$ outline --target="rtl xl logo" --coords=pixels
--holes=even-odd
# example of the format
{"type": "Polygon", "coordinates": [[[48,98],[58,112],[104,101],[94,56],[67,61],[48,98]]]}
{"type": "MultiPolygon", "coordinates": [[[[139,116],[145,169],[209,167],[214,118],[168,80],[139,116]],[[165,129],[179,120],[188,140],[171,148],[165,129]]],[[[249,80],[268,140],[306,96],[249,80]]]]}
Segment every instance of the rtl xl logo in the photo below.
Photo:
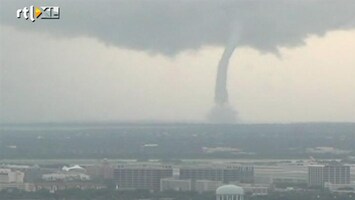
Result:
{"type": "Polygon", "coordinates": [[[16,13],[17,18],[21,18],[22,15],[26,20],[30,19],[33,23],[37,18],[44,19],[60,19],[60,8],[57,6],[45,6],[37,7],[31,6],[28,8],[29,7],[25,7],[22,9],[18,9],[16,13]]]}

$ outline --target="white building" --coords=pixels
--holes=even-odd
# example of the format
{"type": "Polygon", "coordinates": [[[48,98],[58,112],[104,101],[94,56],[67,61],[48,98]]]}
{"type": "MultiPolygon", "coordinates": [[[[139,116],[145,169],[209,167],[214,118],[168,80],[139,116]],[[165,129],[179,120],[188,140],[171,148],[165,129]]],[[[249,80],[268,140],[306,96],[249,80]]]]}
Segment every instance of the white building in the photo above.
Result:
{"type": "Polygon", "coordinates": [[[216,191],[216,200],[244,200],[244,189],[240,187],[233,185],[226,185],[219,187],[216,191]]]}
{"type": "Polygon", "coordinates": [[[32,185],[28,183],[24,183],[24,173],[20,171],[8,169],[2,169],[4,168],[0,169],[0,191],[6,189],[12,188],[16,188],[22,190],[29,191],[33,191],[33,189],[32,185]]]}
{"type": "Polygon", "coordinates": [[[62,169],[62,171],[59,171],[54,173],[44,174],[42,175],[42,179],[46,181],[56,181],[60,180],[65,181],[86,181],[91,179],[89,175],[86,174],[87,170],[78,165],[75,165],[71,167],[64,166],[62,169]]]}
{"type": "Polygon", "coordinates": [[[20,171],[13,171],[10,169],[0,169],[0,183],[23,183],[24,177],[24,173],[20,171]]]}
{"type": "Polygon", "coordinates": [[[68,173],[63,172],[59,172],[57,173],[43,174],[42,177],[43,180],[48,181],[56,181],[60,180],[65,181],[72,181],[76,180],[85,181],[90,180],[90,176],[87,175],[82,173],[74,173],[66,172],[68,173]]]}

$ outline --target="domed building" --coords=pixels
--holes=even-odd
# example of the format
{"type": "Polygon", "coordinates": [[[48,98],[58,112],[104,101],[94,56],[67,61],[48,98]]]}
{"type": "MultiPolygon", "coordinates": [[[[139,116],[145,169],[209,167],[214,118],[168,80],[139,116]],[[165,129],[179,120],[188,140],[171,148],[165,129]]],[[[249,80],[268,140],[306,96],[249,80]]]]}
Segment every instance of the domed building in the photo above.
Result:
{"type": "Polygon", "coordinates": [[[244,192],[243,188],[238,186],[232,185],[225,185],[218,188],[217,187],[216,194],[216,200],[244,200],[244,192]]]}

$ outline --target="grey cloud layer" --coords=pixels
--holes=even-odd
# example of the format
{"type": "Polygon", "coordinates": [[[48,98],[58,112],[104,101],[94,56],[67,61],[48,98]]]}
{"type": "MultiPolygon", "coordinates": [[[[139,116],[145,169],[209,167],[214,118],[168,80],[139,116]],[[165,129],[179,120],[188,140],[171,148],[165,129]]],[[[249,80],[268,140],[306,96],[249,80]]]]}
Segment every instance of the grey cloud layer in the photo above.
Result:
{"type": "Polygon", "coordinates": [[[73,1],[42,1],[4,0],[1,7],[1,23],[22,29],[40,31],[47,31],[51,34],[62,37],[68,37],[85,35],[96,38],[110,45],[126,48],[169,55],[173,55],[187,49],[195,49],[208,45],[225,46],[235,25],[241,26],[239,46],[248,46],[266,52],[273,52],[282,46],[290,47],[302,44],[304,39],[311,34],[321,35],[331,30],[355,28],[355,0],[292,0],[288,1],[274,0],[253,0],[249,1],[243,0],[181,0],[177,1],[159,0],[153,0],[85,1],[81,0],[73,1]],[[55,21],[37,21],[33,23],[24,20],[16,19],[15,14],[16,9],[31,5],[61,5],[61,20],[55,21]]]}

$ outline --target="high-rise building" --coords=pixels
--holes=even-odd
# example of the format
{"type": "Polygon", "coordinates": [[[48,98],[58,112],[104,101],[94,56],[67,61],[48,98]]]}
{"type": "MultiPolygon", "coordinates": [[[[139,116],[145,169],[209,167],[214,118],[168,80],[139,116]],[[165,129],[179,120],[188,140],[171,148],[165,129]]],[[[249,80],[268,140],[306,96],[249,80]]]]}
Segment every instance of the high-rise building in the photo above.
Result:
{"type": "Polygon", "coordinates": [[[114,171],[114,179],[117,185],[118,189],[141,189],[155,191],[160,191],[160,182],[162,178],[173,177],[173,170],[171,166],[165,165],[150,165],[138,164],[136,165],[119,165],[114,171]]]}
{"type": "Polygon", "coordinates": [[[324,178],[323,174],[324,170],[324,165],[313,165],[308,167],[308,185],[311,186],[323,186],[324,182],[324,178]]]}
{"type": "Polygon", "coordinates": [[[324,180],[325,183],[338,184],[350,184],[350,166],[334,164],[330,165],[326,165],[324,168],[323,176],[324,180]]]}
{"type": "Polygon", "coordinates": [[[222,181],[224,183],[226,183],[238,181],[244,183],[252,183],[254,179],[254,167],[252,166],[232,165],[225,165],[221,166],[204,166],[184,167],[180,168],[180,179],[204,180],[222,181]]]}
{"type": "Polygon", "coordinates": [[[324,186],[324,183],[339,184],[350,184],[350,166],[343,165],[338,163],[330,163],[332,164],[322,165],[313,165],[308,167],[308,182],[309,186],[324,186]]]}

